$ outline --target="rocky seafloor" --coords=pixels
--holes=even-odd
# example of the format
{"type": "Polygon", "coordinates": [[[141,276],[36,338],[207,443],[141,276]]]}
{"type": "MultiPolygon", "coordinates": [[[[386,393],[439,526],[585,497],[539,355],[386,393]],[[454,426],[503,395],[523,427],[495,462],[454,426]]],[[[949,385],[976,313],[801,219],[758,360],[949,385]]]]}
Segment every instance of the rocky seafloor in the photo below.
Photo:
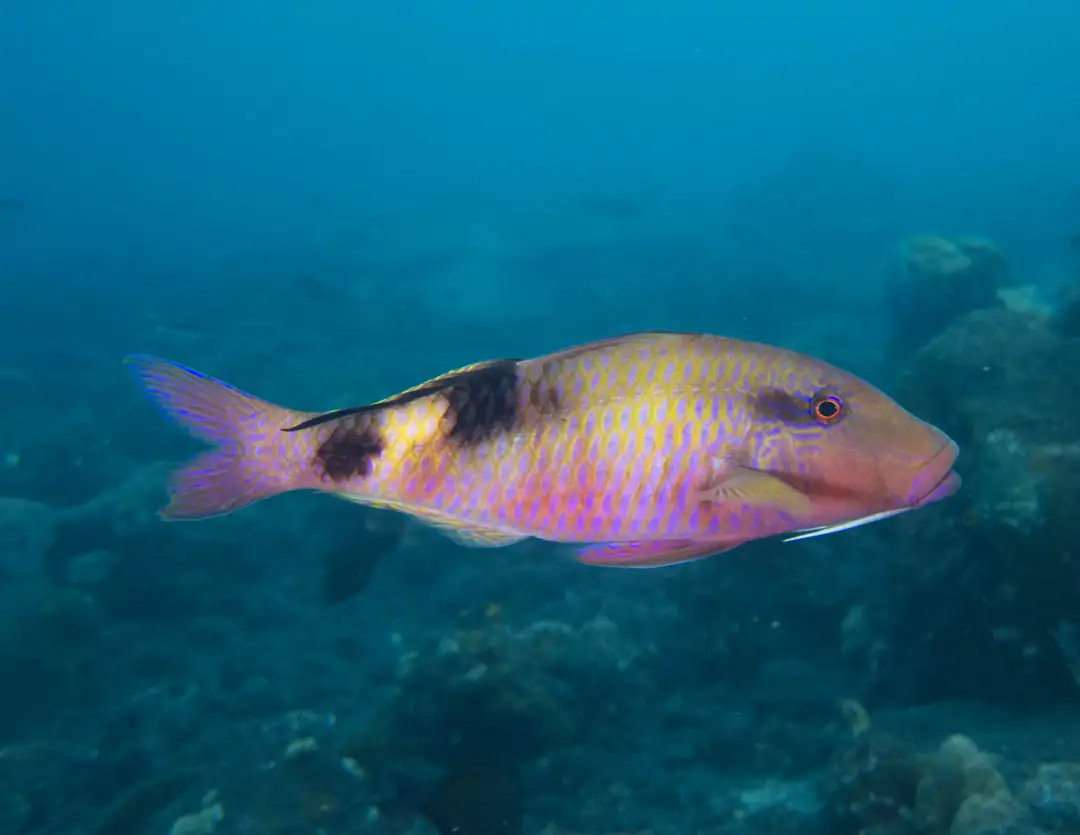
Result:
{"type": "MultiPolygon", "coordinates": [[[[15,835],[274,835],[429,832],[483,835],[529,833],[864,833],[868,835],[1080,832],[1080,535],[1079,328],[1075,293],[1043,304],[985,240],[920,237],[907,242],[889,282],[891,333],[880,354],[888,388],[911,410],[944,428],[961,443],[964,490],[949,502],[876,526],[804,544],[758,543],[701,563],[648,572],[607,571],[576,565],[567,550],[532,542],[497,551],[467,551],[412,523],[317,496],[289,496],[202,524],[165,525],[155,517],[167,469],[193,447],[140,402],[105,348],[96,356],[11,357],[0,372],[13,405],[0,419],[9,442],[0,471],[0,832],[15,835]]],[[[140,348],[210,363],[206,370],[272,399],[304,402],[379,396],[408,383],[409,354],[343,383],[340,367],[358,368],[368,345],[267,346],[266,332],[230,329],[232,347],[217,345],[206,315],[193,325],[149,315],[140,348]],[[339,367],[314,360],[334,351],[339,367]]],[[[484,327],[452,332],[462,352],[483,352],[484,327]]],[[[374,321],[368,339],[386,338],[392,325],[374,321]]],[[[824,331],[810,329],[800,349],[812,350],[824,331]]]]}

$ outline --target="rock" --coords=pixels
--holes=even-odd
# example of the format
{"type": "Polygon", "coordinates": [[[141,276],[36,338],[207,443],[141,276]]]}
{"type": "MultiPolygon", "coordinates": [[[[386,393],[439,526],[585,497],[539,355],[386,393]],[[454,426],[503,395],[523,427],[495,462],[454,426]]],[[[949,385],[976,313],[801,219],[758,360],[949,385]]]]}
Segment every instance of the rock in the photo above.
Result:
{"type": "Polygon", "coordinates": [[[1056,832],[1080,832],[1080,763],[1063,762],[1042,764],[1036,773],[1024,786],[1020,795],[1029,808],[1034,821],[1046,830],[1056,832]]]}
{"type": "Polygon", "coordinates": [[[886,299],[891,318],[890,351],[894,356],[904,356],[925,344],[959,317],[972,311],[999,307],[1002,303],[998,294],[1006,279],[1008,268],[1003,256],[993,243],[979,238],[950,239],[932,235],[920,235],[909,239],[904,245],[899,263],[888,277],[886,285],[886,299]]]}
{"type": "Polygon", "coordinates": [[[16,498],[0,498],[0,574],[36,577],[42,575],[44,568],[44,557],[55,539],[54,511],[45,504],[16,498]]]}

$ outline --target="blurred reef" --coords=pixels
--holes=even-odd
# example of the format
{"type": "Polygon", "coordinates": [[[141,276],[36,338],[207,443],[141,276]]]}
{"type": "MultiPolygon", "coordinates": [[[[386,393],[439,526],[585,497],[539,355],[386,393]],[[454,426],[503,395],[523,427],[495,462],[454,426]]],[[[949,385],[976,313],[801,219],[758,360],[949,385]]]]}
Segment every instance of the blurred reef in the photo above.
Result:
{"type": "MultiPolygon", "coordinates": [[[[585,276],[665,272],[670,281],[709,284],[723,269],[706,249],[636,242],[633,229],[660,199],[648,197],[591,196],[579,206],[604,232],[559,246],[510,245],[486,228],[432,232],[426,250],[399,257],[390,245],[364,260],[364,274],[383,276],[381,304],[408,309],[408,327],[374,316],[358,339],[349,316],[375,293],[326,264],[292,270],[275,289],[260,279],[262,264],[233,267],[232,287],[260,286],[253,309],[228,323],[177,282],[136,318],[141,330],[98,354],[24,351],[4,358],[0,374],[15,405],[0,416],[6,437],[0,480],[0,833],[19,835],[243,835],[688,833],[864,835],[988,835],[1080,832],[1080,273],[1053,292],[1028,281],[992,240],[917,235],[898,243],[873,285],[883,287],[884,313],[864,322],[868,292],[844,310],[800,318],[785,341],[879,379],[903,404],[959,440],[964,489],[949,502],[880,525],[796,546],[761,543],[703,563],[652,572],[599,571],[578,566],[557,548],[530,541],[498,552],[466,552],[394,515],[298,495],[200,525],[164,525],[156,519],[165,473],[192,448],[131,392],[115,362],[124,349],[141,348],[182,358],[273,399],[312,405],[373,399],[460,360],[553,347],[535,333],[566,300],[584,300],[585,276]],[[504,270],[530,283],[549,277],[530,306],[458,292],[463,273],[493,277],[504,270]],[[290,337],[268,324],[274,306],[291,310],[290,337]],[[387,344],[402,346],[379,366],[366,360],[387,344]]],[[[602,285],[602,314],[567,340],[633,328],[642,302],[631,279],[602,285]]],[[[781,293],[790,273],[767,265],[765,240],[742,268],[781,293]]],[[[744,242],[756,233],[743,221],[730,234],[744,242]]]]}

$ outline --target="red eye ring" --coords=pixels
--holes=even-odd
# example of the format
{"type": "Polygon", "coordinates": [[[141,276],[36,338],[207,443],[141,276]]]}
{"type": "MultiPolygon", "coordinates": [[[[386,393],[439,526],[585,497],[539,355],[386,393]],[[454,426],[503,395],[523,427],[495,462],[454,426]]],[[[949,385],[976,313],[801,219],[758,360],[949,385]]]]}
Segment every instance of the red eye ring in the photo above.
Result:
{"type": "Polygon", "coordinates": [[[844,402],[838,395],[829,394],[816,396],[811,403],[811,413],[815,420],[824,425],[832,424],[839,420],[844,412],[844,402]]]}

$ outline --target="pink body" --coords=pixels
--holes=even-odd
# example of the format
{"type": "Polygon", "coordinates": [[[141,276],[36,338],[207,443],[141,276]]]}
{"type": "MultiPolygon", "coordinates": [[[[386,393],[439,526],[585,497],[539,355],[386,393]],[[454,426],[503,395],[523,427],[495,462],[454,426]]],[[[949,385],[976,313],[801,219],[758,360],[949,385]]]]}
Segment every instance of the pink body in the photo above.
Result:
{"type": "MultiPolygon", "coordinates": [[[[179,474],[168,515],[198,519],[287,489],[319,489],[364,503],[393,507],[448,528],[490,534],[492,545],[530,536],[564,542],[669,542],[726,548],[745,541],[917,506],[950,494],[959,482],[950,470],[957,448],[943,433],[914,417],[867,383],[817,360],[777,348],[702,334],[634,334],[530,360],[484,363],[449,374],[377,404],[319,416],[272,407],[229,388],[237,399],[226,422],[235,425],[236,455],[247,489],[244,499],[214,508],[191,497],[221,494],[221,486],[195,465],[179,474]],[[824,399],[839,404],[837,415],[827,420],[815,411],[824,399]]],[[[203,430],[203,435],[229,449],[229,440],[203,430]]],[[[220,461],[221,450],[205,454],[208,461],[220,461]]]]}

